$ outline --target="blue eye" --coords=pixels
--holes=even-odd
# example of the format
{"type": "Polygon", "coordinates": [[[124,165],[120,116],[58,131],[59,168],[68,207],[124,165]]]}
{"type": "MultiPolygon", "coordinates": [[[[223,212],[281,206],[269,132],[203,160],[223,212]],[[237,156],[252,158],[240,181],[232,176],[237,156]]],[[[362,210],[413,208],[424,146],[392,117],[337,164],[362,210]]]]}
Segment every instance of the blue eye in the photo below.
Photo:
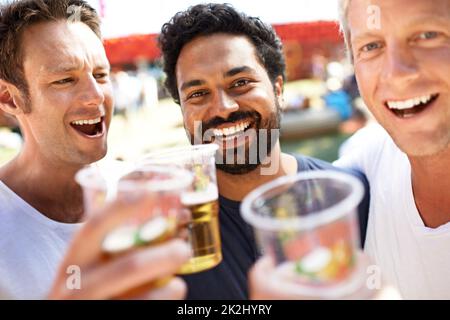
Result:
{"type": "Polygon", "coordinates": [[[438,36],[438,32],[430,31],[426,32],[424,32],[419,35],[419,39],[422,39],[427,40],[436,38],[438,36]]]}
{"type": "Polygon", "coordinates": [[[96,73],[98,74],[94,74],[94,78],[99,79],[105,78],[109,76],[108,75],[107,73],[96,73]]]}
{"type": "Polygon", "coordinates": [[[367,52],[375,50],[380,48],[381,46],[380,44],[376,42],[371,42],[373,43],[370,43],[362,47],[362,51],[367,52]]]}

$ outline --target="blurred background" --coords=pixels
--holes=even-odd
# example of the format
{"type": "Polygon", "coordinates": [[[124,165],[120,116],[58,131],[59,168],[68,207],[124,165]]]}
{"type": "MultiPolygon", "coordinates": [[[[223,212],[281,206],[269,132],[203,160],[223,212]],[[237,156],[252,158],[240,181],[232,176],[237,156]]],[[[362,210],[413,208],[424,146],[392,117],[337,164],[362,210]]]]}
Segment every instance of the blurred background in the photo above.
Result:
{"type": "MultiPolygon", "coordinates": [[[[337,0],[235,0],[228,0],[234,7],[273,25],[283,42],[287,65],[288,81],[286,85],[281,128],[282,148],[285,152],[306,154],[329,161],[336,160],[340,146],[352,133],[367,124],[370,119],[366,108],[360,99],[351,65],[347,62],[345,48],[337,20],[337,0]]],[[[164,75],[156,39],[161,26],[177,12],[204,1],[182,0],[125,0],[88,0],[102,16],[105,49],[112,66],[112,82],[114,87],[116,104],[110,131],[108,158],[132,159],[161,148],[188,144],[182,121],[180,107],[173,102],[163,87],[164,75]]],[[[16,120],[0,112],[0,165],[10,160],[18,151],[23,141],[16,120]]]]}

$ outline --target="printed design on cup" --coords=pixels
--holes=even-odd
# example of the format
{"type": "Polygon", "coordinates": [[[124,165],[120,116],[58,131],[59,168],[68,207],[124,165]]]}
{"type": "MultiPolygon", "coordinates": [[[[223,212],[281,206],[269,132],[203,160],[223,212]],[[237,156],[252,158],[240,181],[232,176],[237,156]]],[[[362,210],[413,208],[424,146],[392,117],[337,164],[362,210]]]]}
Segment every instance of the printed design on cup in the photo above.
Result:
{"type": "MultiPolygon", "coordinates": [[[[351,237],[352,231],[349,226],[348,222],[337,221],[332,224],[322,226],[312,232],[305,231],[300,233],[294,228],[279,231],[276,236],[281,250],[284,256],[289,262],[286,262],[292,270],[291,275],[298,282],[318,285],[325,284],[337,283],[347,278],[351,273],[354,268],[355,260],[351,237]]],[[[275,217],[280,220],[294,218],[293,214],[301,216],[301,212],[302,207],[298,204],[298,200],[303,201],[305,207],[311,208],[316,206],[311,197],[307,197],[303,199],[296,198],[293,193],[286,193],[279,196],[277,203],[277,207],[273,208],[275,217]]],[[[316,198],[323,198],[320,191],[316,191],[316,198]]],[[[287,268],[287,266],[282,266],[282,268],[287,268]]]]}
{"type": "Polygon", "coordinates": [[[274,278],[289,291],[318,298],[336,298],[345,296],[363,285],[365,275],[358,257],[359,242],[357,216],[356,212],[358,204],[362,198],[364,190],[361,182],[353,176],[333,171],[320,170],[322,171],[301,172],[293,176],[284,176],[258,187],[246,196],[241,205],[241,215],[253,228],[261,251],[272,258],[276,266],[269,276],[274,278]]]}

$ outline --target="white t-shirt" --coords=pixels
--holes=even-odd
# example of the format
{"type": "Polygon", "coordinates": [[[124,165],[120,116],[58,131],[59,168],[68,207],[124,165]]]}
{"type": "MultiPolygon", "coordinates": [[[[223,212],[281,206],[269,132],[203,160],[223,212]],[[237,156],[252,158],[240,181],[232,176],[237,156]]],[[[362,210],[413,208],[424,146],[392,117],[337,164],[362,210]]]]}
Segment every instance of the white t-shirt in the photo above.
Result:
{"type": "Polygon", "coordinates": [[[355,134],[345,146],[344,153],[340,159],[336,161],[335,165],[357,169],[365,173],[370,183],[371,195],[365,250],[380,268],[382,274],[388,282],[395,285],[404,299],[450,299],[450,222],[435,229],[425,226],[416,207],[411,184],[411,167],[407,156],[395,144],[391,138],[381,126],[376,125],[363,129],[355,134]]]}
{"type": "Polygon", "coordinates": [[[68,244],[81,224],[65,224],[51,220],[32,207],[0,181],[0,285],[2,297],[14,299],[44,299],[51,286],[58,267],[63,258],[68,244]]]}

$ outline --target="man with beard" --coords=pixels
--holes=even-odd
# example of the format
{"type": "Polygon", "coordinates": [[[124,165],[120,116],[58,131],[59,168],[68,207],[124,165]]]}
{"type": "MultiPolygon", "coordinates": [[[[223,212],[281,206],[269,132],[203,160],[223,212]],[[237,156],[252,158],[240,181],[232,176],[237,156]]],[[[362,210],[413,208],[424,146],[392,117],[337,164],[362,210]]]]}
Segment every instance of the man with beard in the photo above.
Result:
{"type": "MultiPolygon", "coordinates": [[[[217,173],[220,211],[219,215],[222,243],[223,261],[216,267],[208,271],[183,277],[188,285],[188,299],[248,299],[247,284],[247,271],[259,256],[251,227],[245,223],[240,214],[240,201],[253,189],[278,177],[295,174],[299,171],[333,168],[322,161],[304,157],[296,157],[281,152],[278,136],[279,130],[285,67],[281,42],[271,27],[256,18],[247,16],[224,4],[205,4],[194,6],[185,11],[177,13],[169,22],[164,25],[159,39],[165,64],[164,69],[167,75],[166,86],[174,99],[181,107],[186,131],[192,144],[207,143],[218,143],[217,173]]],[[[367,199],[361,206],[361,213],[367,210],[367,199]]]]}

